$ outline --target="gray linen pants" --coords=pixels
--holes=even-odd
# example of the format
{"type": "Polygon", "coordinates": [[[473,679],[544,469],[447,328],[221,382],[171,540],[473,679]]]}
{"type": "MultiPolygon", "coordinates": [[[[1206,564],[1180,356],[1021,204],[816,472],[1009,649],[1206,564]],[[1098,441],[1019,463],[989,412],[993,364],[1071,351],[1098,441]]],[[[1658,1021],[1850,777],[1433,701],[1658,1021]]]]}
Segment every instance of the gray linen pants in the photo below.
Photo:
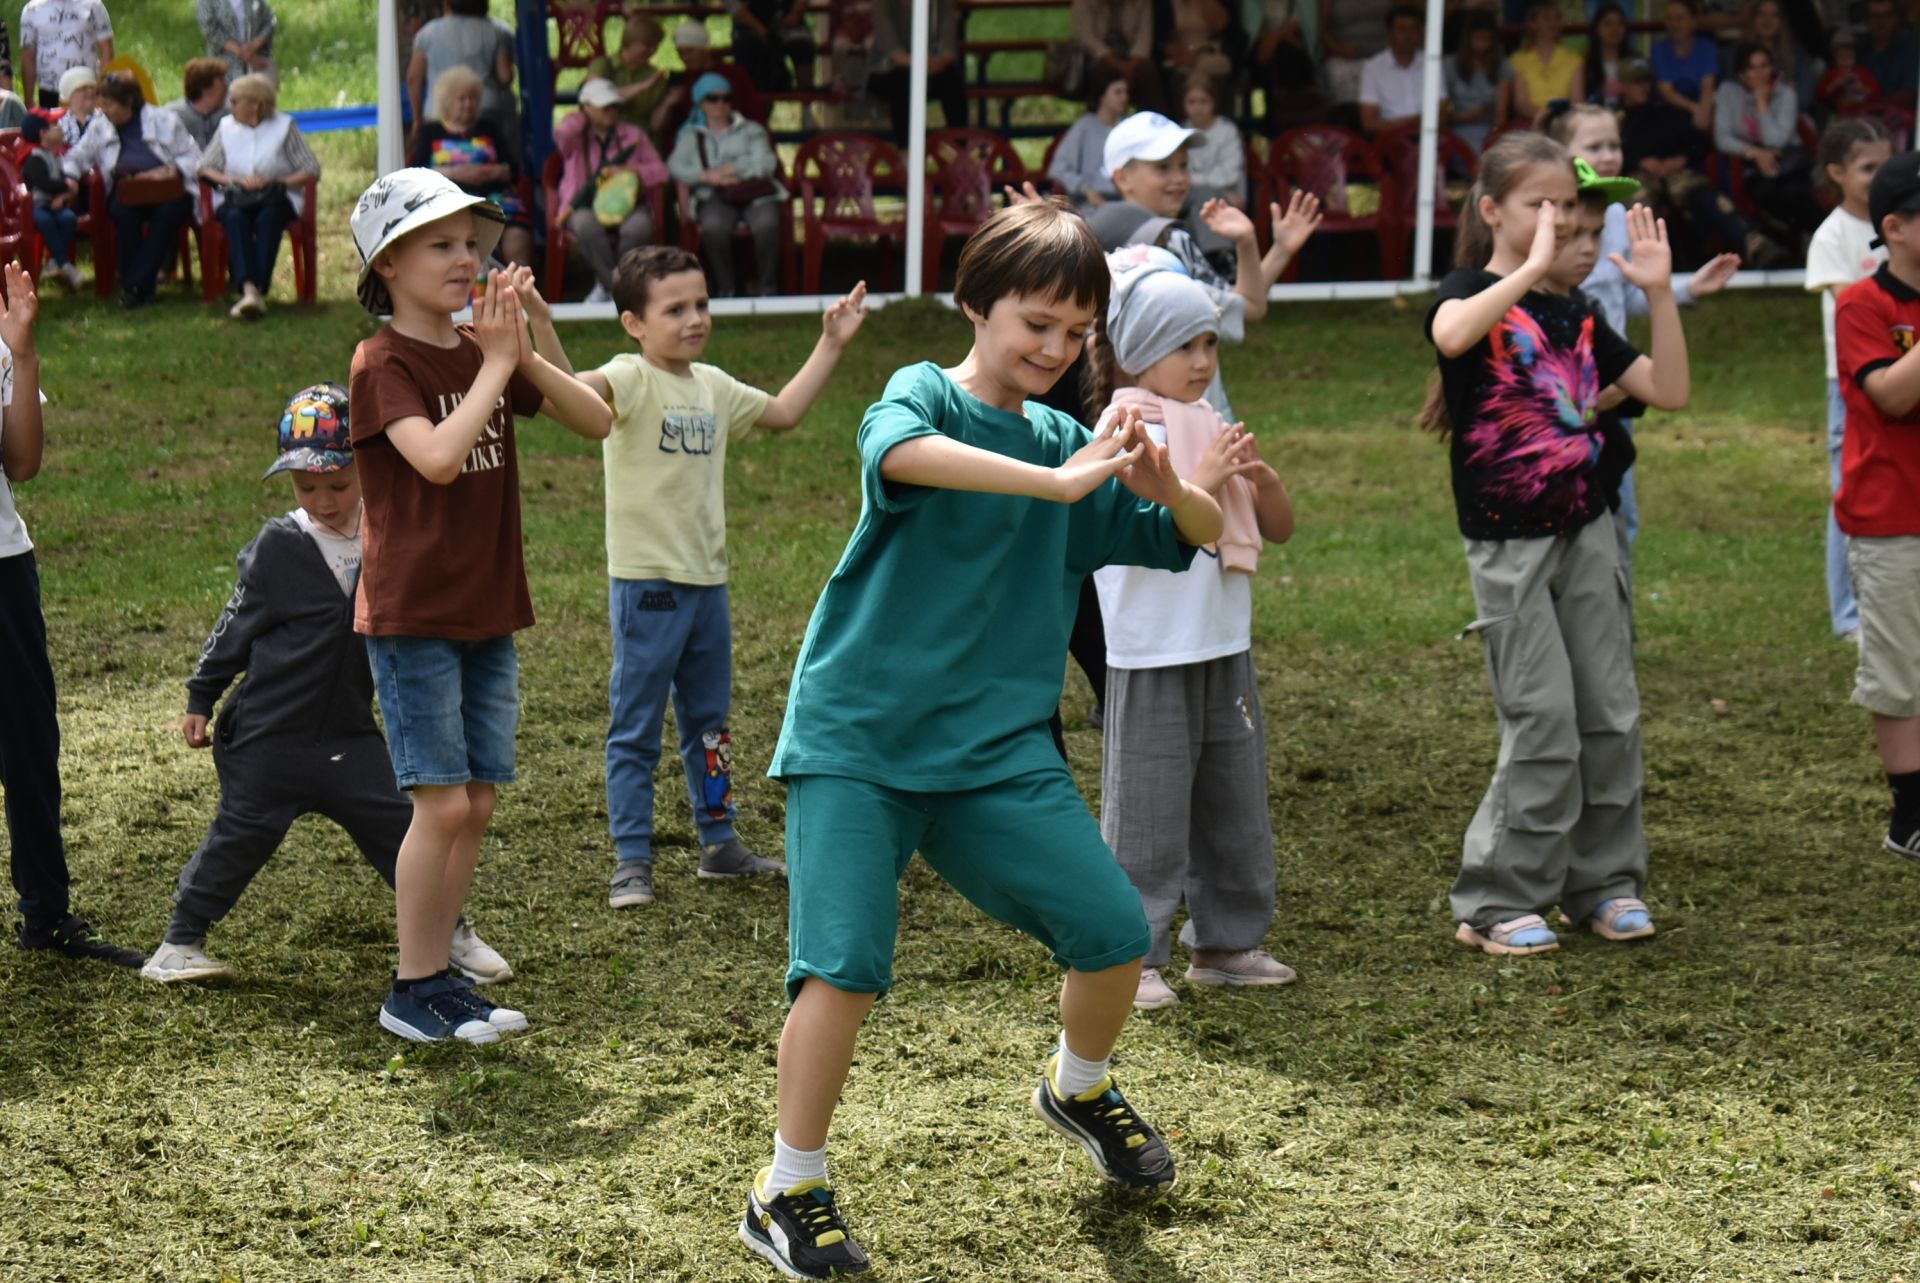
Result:
{"type": "Polygon", "coordinates": [[[568,216],[566,227],[575,240],[575,250],[589,266],[601,288],[611,294],[614,270],[620,258],[630,251],[651,243],[656,231],[649,208],[643,203],[615,229],[602,226],[590,208],[576,209],[568,216]]]}
{"type": "Polygon", "coordinates": [[[1264,723],[1250,651],[1209,661],[1154,669],[1107,669],[1101,831],[1141,897],[1153,938],[1144,965],[1163,968],[1170,960],[1172,921],[1184,897],[1190,914],[1182,943],[1206,951],[1239,951],[1261,947],[1271,926],[1275,908],[1276,866],[1268,798],[1264,723]]]}
{"type": "Polygon", "coordinates": [[[1546,538],[1467,542],[1466,549],[1478,617],[1468,628],[1482,638],[1503,735],[1494,777],[1464,837],[1461,871],[1450,892],[1454,919],[1481,929],[1558,905],[1574,922],[1582,922],[1608,898],[1643,895],[1649,857],[1642,825],[1642,744],[1625,575],[1619,556],[1613,516],[1605,513],[1575,534],[1546,538]]]}

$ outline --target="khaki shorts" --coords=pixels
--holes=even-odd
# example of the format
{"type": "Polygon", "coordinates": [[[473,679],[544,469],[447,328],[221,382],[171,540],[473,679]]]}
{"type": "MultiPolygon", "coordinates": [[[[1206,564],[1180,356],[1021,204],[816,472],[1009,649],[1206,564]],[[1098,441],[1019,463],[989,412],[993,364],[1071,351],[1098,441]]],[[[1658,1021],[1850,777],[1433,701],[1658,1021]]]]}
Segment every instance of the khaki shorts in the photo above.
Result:
{"type": "Polygon", "coordinates": [[[1849,538],[1848,561],[1859,605],[1861,628],[1860,658],[1852,700],[1877,715],[1899,718],[1920,716],[1920,537],[1849,538]]]}

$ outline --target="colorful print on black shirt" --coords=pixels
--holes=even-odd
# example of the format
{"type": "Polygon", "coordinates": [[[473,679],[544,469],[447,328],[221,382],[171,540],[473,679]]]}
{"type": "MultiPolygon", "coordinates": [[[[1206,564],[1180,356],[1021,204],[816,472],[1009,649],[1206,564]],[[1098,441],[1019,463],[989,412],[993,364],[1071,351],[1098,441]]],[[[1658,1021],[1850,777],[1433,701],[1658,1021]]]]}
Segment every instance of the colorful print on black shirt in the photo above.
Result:
{"type": "MultiPolygon", "coordinates": [[[[1443,395],[1452,424],[1451,449],[1452,479],[1460,530],[1469,539],[1537,538],[1575,532],[1606,510],[1610,495],[1598,472],[1603,442],[1595,408],[1600,390],[1616,381],[1641,355],[1594,312],[1583,296],[1530,291],[1474,347],[1458,358],[1438,357],[1443,395]]],[[[1445,300],[1471,298],[1502,279],[1489,271],[1454,269],[1443,281],[1425,326],[1431,342],[1433,314],[1445,300]]]]}

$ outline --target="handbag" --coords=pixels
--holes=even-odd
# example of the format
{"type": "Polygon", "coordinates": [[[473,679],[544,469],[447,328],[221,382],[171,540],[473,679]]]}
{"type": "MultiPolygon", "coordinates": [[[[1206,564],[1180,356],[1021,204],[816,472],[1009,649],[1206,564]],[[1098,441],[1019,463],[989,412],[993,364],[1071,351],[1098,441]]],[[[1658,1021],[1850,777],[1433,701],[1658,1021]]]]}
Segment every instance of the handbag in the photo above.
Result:
{"type": "MultiPolygon", "coordinates": [[[[776,195],[779,189],[769,178],[738,180],[731,184],[713,185],[713,196],[725,204],[736,207],[744,207],[764,198],[776,195]]],[[[707,140],[704,134],[695,136],[703,168],[712,168],[707,153],[707,140]]]]}
{"type": "Polygon", "coordinates": [[[248,188],[236,183],[227,185],[222,192],[224,201],[241,209],[256,209],[275,203],[286,197],[286,186],[281,180],[272,180],[256,188],[248,188]]]}
{"type": "Polygon", "coordinates": [[[185,194],[184,180],[177,173],[163,178],[149,178],[132,175],[117,179],[112,193],[121,205],[132,208],[164,205],[183,198],[185,194]]]}
{"type": "Polygon", "coordinates": [[[593,177],[574,198],[574,207],[590,209],[598,223],[607,228],[617,228],[637,208],[641,192],[640,178],[636,171],[622,167],[637,148],[632,146],[609,160],[605,155],[593,177]]]}

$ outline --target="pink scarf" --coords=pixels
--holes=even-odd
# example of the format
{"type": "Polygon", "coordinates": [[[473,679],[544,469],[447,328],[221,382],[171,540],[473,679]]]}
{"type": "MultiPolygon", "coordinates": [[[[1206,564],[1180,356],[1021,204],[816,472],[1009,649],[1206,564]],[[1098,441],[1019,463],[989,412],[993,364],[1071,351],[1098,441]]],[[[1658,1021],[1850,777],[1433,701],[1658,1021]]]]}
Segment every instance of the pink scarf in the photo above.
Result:
{"type": "MultiPolygon", "coordinates": [[[[1104,428],[1123,406],[1137,406],[1146,422],[1163,426],[1170,461],[1176,473],[1185,478],[1198,466],[1211,442],[1229,426],[1208,401],[1182,402],[1166,399],[1136,386],[1116,389],[1098,425],[1104,428]]],[[[1257,570],[1262,540],[1259,530],[1254,486],[1243,477],[1231,477],[1217,496],[1225,519],[1223,533],[1214,548],[1225,570],[1248,574],[1257,570]]]]}

